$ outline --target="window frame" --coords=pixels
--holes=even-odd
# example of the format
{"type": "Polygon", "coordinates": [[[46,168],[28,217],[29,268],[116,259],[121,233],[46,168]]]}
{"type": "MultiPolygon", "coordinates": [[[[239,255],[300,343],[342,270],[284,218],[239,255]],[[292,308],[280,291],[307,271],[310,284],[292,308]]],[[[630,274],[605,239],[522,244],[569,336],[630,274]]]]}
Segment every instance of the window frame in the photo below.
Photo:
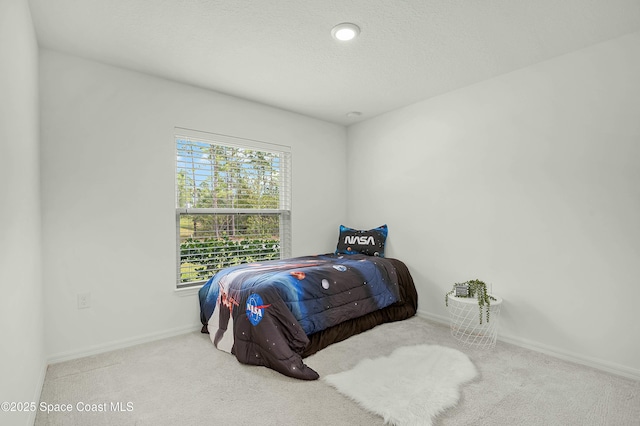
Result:
{"type": "MultiPolygon", "coordinates": [[[[289,146],[242,138],[226,135],[176,127],[174,131],[174,182],[176,233],[176,277],[175,286],[176,290],[199,288],[205,283],[207,279],[195,281],[182,282],[181,262],[182,258],[181,245],[181,231],[180,220],[183,215],[268,215],[275,215],[279,217],[279,233],[280,259],[291,257],[291,230],[292,226],[291,215],[291,162],[291,150],[289,146]],[[278,208],[249,208],[209,207],[205,208],[185,207],[179,207],[178,166],[178,146],[180,140],[183,140],[254,151],[265,152],[278,155],[279,159],[278,208]]],[[[218,271],[212,271],[212,275],[218,271]]]]}

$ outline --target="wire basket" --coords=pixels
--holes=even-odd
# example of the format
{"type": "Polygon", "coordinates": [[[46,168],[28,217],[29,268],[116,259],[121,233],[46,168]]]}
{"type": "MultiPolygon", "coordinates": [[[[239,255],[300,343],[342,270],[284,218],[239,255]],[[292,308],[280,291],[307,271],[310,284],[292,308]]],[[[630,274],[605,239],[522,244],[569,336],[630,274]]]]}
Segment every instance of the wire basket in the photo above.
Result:
{"type": "Polygon", "coordinates": [[[490,349],[495,347],[500,319],[500,310],[502,299],[494,295],[491,296],[497,300],[491,300],[490,309],[489,322],[486,318],[486,307],[482,306],[482,323],[480,323],[478,300],[474,297],[470,298],[458,297],[450,295],[448,299],[448,307],[450,318],[451,335],[463,346],[486,349],[490,349]]]}

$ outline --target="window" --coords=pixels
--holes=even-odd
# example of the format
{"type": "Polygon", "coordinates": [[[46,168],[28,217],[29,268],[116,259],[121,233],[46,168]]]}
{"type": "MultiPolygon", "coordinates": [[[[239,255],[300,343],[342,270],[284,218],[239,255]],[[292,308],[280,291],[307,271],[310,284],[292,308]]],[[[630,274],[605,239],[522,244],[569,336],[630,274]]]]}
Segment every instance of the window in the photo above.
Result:
{"type": "Polygon", "coordinates": [[[176,129],[176,216],[177,238],[177,284],[179,288],[202,284],[220,269],[237,264],[290,257],[291,200],[290,171],[291,167],[290,149],[283,146],[213,134],[176,129]]]}

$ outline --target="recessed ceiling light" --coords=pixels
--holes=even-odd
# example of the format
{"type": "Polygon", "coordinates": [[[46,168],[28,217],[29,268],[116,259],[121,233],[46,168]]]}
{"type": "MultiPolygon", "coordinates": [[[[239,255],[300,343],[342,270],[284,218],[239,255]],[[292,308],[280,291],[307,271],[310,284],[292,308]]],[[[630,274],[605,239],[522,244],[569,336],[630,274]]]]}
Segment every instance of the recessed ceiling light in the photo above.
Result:
{"type": "Polygon", "coordinates": [[[356,25],[352,23],[342,23],[337,25],[332,29],[331,33],[334,38],[340,41],[348,41],[354,39],[360,32],[360,28],[356,25]]]}
{"type": "Polygon", "coordinates": [[[346,114],[346,116],[350,118],[353,118],[358,117],[362,115],[362,113],[358,111],[352,111],[346,114]]]}

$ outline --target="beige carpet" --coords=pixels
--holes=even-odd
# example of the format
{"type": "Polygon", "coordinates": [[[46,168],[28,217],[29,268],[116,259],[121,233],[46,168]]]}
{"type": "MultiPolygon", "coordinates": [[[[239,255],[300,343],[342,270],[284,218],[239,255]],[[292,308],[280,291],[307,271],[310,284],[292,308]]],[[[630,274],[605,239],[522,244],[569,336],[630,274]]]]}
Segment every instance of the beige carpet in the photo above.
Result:
{"type": "MultiPolygon", "coordinates": [[[[288,378],[266,368],[241,365],[230,355],[214,349],[207,335],[193,333],[113,352],[49,366],[40,401],[53,404],[94,404],[129,403],[133,411],[103,412],[38,413],[35,425],[229,425],[233,424],[272,425],[383,425],[383,419],[366,411],[321,380],[309,382],[288,378]]],[[[478,377],[461,388],[461,397],[457,405],[436,418],[435,425],[640,425],[640,383],[499,342],[492,351],[463,349],[458,347],[445,326],[416,317],[399,323],[387,324],[329,347],[308,358],[306,362],[323,376],[351,369],[362,359],[389,355],[395,348],[412,344],[434,344],[456,348],[467,354],[480,373],[478,377]]]]}

